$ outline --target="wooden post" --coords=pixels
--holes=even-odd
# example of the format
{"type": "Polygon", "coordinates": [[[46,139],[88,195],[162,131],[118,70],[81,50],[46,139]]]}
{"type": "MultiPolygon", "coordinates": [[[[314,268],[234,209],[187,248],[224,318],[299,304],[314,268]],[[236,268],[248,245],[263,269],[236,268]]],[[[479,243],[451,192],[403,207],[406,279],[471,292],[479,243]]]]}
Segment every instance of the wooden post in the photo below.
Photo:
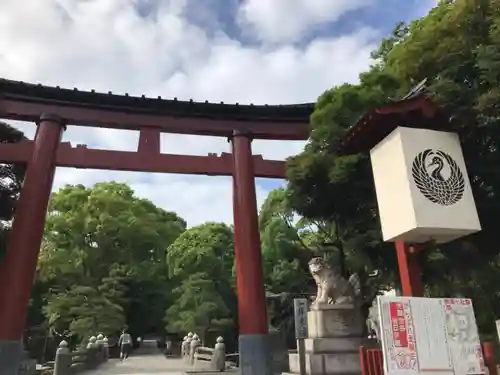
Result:
{"type": "Polygon", "coordinates": [[[259,229],[252,153],[251,146],[251,140],[248,134],[233,132],[232,145],[234,168],[233,172],[234,204],[235,257],[238,301],[240,369],[242,375],[269,375],[273,374],[270,343],[268,337],[267,309],[263,279],[259,229]]]}
{"type": "Polygon", "coordinates": [[[267,312],[263,279],[260,240],[260,236],[258,228],[258,218],[251,146],[251,140],[247,135],[235,134],[233,138],[234,172],[234,204],[235,244],[235,257],[237,280],[239,323],[240,334],[268,334],[267,312]]]}
{"type": "Polygon", "coordinates": [[[55,115],[42,115],[38,124],[32,156],[28,164],[19,200],[17,204],[5,254],[2,260],[2,271],[0,277],[0,373],[14,373],[19,365],[20,355],[15,353],[23,348],[21,343],[24,330],[30,294],[35,274],[37,262],[43,235],[47,208],[50,197],[55,171],[55,165],[57,150],[65,127],[63,121],[55,115]]]}
{"type": "Polygon", "coordinates": [[[395,245],[397,254],[399,272],[401,281],[402,292],[402,296],[415,297],[422,297],[424,294],[420,265],[418,259],[418,253],[421,249],[421,247],[414,245],[410,245],[402,241],[396,241],[395,245]]]}
{"type": "Polygon", "coordinates": [[[498,373],[497,369],[497,365],[495,357],[493,342],[485,342],[482,344],[483,354],[486,366],[487,367],[489,371],[489,375],[497,375],[498,373]]]}

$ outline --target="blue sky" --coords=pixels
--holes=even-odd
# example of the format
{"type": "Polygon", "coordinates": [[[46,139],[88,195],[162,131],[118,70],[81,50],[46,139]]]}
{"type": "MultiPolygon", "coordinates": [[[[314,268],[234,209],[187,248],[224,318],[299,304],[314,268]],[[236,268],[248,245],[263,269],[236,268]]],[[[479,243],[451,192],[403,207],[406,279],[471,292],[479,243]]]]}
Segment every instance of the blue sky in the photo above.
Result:
{"type": "MultiPolygon", "coordinates": [[[[119,0],[1,0],[0,5],[0,52],[0,72],[0,77],[57,86],[156,97],[247,103],[264,104],[284,104],[314,101],[324,90],[344,82],[356,82],[359,73],[370,66],[370,53],[398,21],[414,19],[425,14],[436,0],[119,0]]],[[[130,173],[58,168],[54,185],[55,190],[68,183],[90,185],[98,181],[115,180],[129,183],[138,195],[149,199],[166,209],[177,211],[192,226],[208,220],[232,222],[231,178],[130,173]]],[[[135,150],[139,134],[133,132],[69,127],[63,140],[105,149],[135,150]]],[[[202,155],[212,152],[228,152],[226,139],[172,135],[163,135],[162,152],[202,155]]],[[[262,154],[265,158],[282,160],[301,151],[303,142],[290,142],[255,141],[253,146],[255,154],[262,154]]],[[[282,185],[282,181],[258,180],[256,188],[260,205],[272,188],[282,185]]],[[[32,138],[35,125],[16,122],[17,126],[32,138]]]]}
{"type": "MultiPolygon", "coordinates": [[[[306,43],[315,38],[336,36],[355,31],[358,27],[368,25],[384,33],[389,33],[398,21],[410,21],[425,14],[433,2],[424,0],[379,0],[369,2],[368,6],[358,8],[343,15],[337,20],[333,22],[328,22],[308,30],[302,41],[306,43]]],[[[236,20],[239,6],[242,0],[189,0],[185,12],[186,16],[194,23],[211,31],[220,28],[229,35],[245,43],[259,43],[255,39],[245,36],[236,20]]],[[[157,4],[155,0],[138,0],[136,8],[138,13],[145,17],[154,16],[157,4]]]]}

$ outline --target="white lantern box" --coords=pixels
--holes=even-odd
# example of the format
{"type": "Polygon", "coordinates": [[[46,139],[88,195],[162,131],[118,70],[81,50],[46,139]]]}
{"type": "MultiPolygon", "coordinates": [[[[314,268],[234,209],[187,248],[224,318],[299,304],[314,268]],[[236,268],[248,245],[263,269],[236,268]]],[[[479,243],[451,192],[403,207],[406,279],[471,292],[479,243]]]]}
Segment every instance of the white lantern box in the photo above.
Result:
{"type": "Polygon", "coordinates": [[[439,243],[447,242],[481,230],[480,224],[458,136],[454,133],[414,128],[398,127],[370,151],[376,193],[383,237],[384,241],[395,241],[400,240],[411,243],[420,243],[433,240],[439,243]]]}

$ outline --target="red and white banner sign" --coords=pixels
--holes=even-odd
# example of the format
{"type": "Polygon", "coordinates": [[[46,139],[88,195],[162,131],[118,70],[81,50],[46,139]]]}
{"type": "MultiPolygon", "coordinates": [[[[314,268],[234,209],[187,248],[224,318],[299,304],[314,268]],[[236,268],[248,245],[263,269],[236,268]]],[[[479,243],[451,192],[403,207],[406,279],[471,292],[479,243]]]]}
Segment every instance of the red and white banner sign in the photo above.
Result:
{"type": "Polygon", "coordinates": [[[438,375],[452,374],[457,375],[472,375],[485,373],[484,362],[479,340],[471,299],[445,299],[397,297],[380,296],[378,303],[379,309],[384,360],[384,370],[386,375],[411,375],[415,374],[438,375]]]}
{"type": "Polygon", "coordinates": [[[408,338],[406,320],[404,315],[403,304],[399,302],[389,302],[390,312],[390,318],[392,330],[393,340],[394,346],[400,348],[408,348],[408,338]]]}

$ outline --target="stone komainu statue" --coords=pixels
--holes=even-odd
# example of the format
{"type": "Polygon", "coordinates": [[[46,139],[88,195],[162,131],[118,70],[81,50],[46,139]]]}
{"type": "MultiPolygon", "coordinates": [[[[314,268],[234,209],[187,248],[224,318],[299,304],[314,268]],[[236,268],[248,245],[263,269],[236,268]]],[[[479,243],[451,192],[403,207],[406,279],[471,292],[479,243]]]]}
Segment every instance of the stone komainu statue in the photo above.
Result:
{"type": "Polygon", "coordinates": [[[352,304],[356,303],[361,294],[360,277],[356,274],[351,275],[347,281],[339,272],[328,265],[322,257],[314,257],[309,262],[309,269],[317,285],[317,294],[312,306],[317,308],[324,304],[352,304]]]}

